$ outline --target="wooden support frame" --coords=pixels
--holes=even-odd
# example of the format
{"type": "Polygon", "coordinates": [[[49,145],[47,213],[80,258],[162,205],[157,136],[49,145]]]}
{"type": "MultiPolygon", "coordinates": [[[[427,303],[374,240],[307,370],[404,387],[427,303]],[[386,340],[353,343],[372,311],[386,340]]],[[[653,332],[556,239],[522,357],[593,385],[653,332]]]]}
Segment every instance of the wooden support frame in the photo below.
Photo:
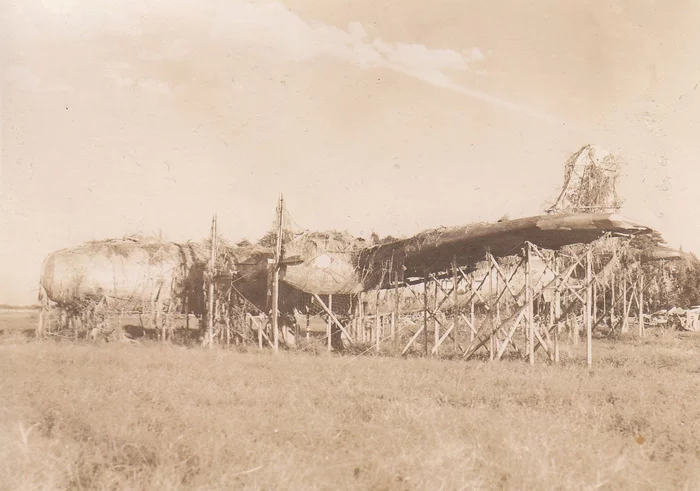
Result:
{"type": "Polygon", "coordinates": [[[312,296],[321,307],[325,311],[329,318],[329,323],[331,322],[338,326],[339,328],[349,341],[353,345],[354,341],[352,337],[331,310],[332,306],[332,297],[333,296],[329,295],[329,305],[327,306],[322,300],[319,295],[314,293],[312,296]]]}
{"type": "MultiPolygon", "coordinates": [[[[376,305],[365,305],[361,294],[354,298],[351,325],[343,326],[334,313],[332,295],[325,301],[318,295],[311,295],[327,316],[327,331],[329,350],[334,327],[338,327],[350,342],[363,341],[369,343],[368,349],[379,351],[385,341],[391,340],[391,345],[405,354],[423,334],[420,352],[427,357],[456,353],[467,360],[481,353],[496,362],[513,353],[533,364],[542,359],[560,363],[563,322],[574,309],[583,316],[586,335],[586,358],[588,366],[592,364],[592,333],[601,322],[609,322],[613,331],[626,316],[615,316],[618,303],[623,302],[626,315],[634,302],[641,311],[639,332],[643,333],[643,324],[644,280],[637,276],[631,288],[632,294],[627,305],[627,288],[619,289],[626,276],[601,279],[603,272],[593,261],[594,246],[574,247],[570,253],[541,249],[527,241],[519,254],[498,259],[487,252],[483,263],[471,268],[458,267],[458,254],[454,254],[445,271],[423,273],[421,292],[420,282],[406,281],[392,265],[388,282],[382,282],[385,295],[376,290],[376,305]],[[400,335],[408,326],[402,315],[402,300],[406,295],[405,287],[415,284],[419,287],[407,289],[416,300],[408,311],[421,316],[405,345],[408,334],[400,335]],[[454,343],[454,351],[447,342],[450,338],[454,343]],[[540,269],[539,260],[544,263],[544,270],[540,269]],[[489,269],[482,279],[483,268],[489,269]]],[[[263,337],[268,337],[261,331],[258,341],[261,346],[263,337]]],[[[274,347],[274,331],[270,337],[274,347]]]]}

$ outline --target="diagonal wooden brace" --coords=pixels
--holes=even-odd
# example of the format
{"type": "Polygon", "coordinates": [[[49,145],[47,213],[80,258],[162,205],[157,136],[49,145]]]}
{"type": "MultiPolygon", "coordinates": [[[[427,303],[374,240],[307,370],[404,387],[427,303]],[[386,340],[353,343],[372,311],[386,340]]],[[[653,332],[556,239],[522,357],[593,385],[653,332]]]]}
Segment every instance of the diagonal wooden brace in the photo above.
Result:
{"type": "Polygon", "coordinates": [[[411,346],[422,332],[425,326],[421,324],[419,328],[410,339],[406,346],[403,349],[401,355],[405,354],[406,352],[411,346]]]}
{"type": "Polygon", "coordinates": [[[506,338],[502,344],[496,356],[496,360],[500,360],[504,353],[507,347],[512,340],[512,338],[518,327],[522,319],[523,319],[527,310],[523,309],[516,319],[508,333],[506,338]]]}
{"type": "Polygon", "coordinates": [[[467,350],[464,356],[467,360],[480,348],[486,344],[493,335],[512,319],[518,317],[527,309],[527,305],[523,305],[525,306],[520,307],[516,313],[504,322],[497,326],[491,328],[490,334],[483,339],[479,336],[474,340],[478,342],[472,344],[467,350]]]}
{"type": "Polygon", "coordinates": [[[341,330],[346,336],[349,341],[354,345],[354,341],[352,338],[337,318],[329,308],[322,301],[318,294],[314,293],[313,296],[316,300],[321,306],[331,319],[341,330]]]}

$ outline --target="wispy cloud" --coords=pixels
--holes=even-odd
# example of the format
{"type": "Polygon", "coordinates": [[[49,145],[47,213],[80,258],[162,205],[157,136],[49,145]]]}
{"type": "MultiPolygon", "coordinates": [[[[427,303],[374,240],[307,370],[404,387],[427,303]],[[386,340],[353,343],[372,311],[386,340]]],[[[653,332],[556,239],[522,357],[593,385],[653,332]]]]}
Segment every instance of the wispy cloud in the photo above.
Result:
{"type": "MultiPolygon", "coordinates": [[[[462,72],[473,72],[470,66],[486,60],[483,53],[477,46],[459,51],[445,48],[431,48],[421,44],[409,43],[391,43],[379,38],[371,38],[360,23],[351,23],[346,30],[323,24],[309,24],[280,3],[254,4],[243,2],[230,2],[217,16],[211,31],[213,37],[233,40],[240,43],[256,44],[272,48],[293,60],[303,60],[327,56],[340,58],[365,68],[376,67],[388,68],[431,84],[437,87],[449,89],[494,106],[526,114],[532,117],[552,122],[557,121],[549,115],[523,105],[480,91],[472,89],[455,81],[452,74],[462,72]]],[[[486,73],[481,69],[478,74],[486,73]]]]}
{"type": "MultiPolygon", "coordinates": [[[[208,26],[210,37],[241,46],[258,46],[266,48],[291,61],[301,61],[326,57],[338,58],[363,68],[383,68],[393,70],[440,88],[452,90],[490,105],[525,114],[532,117],[553,122],[555,118],[534,109],[489,93],[473,89],[458,78],[458,74],[478,76],[487,73],[479,64],[487,59],[480,47],[434,47],[408,42],[392,42],[370,35],[360,23],[351,23],[344,29],[320,23],[307,22],[280,2],[250,2],[243,0],[212,0],[197,4],[184,0],[152,0],[148,2],[129,2],[119,7],[117,15],[107,0],[94,0],[95,7],[86,11],[72,0],[56,1],[50,15],[58,17],[77,32],[95,34],[101,29],[111,32],[119,32],[131,38],[145,36],[156,16],[180,17],[192,25],[208,26]]],[[[141,53],[138,58],[147,61],[186,59],[193,54],[189,42],[183,39],[175,39],[167,42],[159,49],[150,49],[141,53]]],[[[114,79],[118,83],[127,84],[127,76],[114,79]]],[[[155,91],[165,93],[162,86],[155,91]]]]}

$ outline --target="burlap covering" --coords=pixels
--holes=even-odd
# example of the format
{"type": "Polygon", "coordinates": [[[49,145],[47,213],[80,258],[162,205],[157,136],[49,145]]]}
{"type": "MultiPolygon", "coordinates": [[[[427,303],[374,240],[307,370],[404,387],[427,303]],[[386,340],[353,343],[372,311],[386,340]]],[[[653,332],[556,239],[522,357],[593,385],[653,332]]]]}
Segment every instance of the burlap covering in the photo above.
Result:
{"type": "Polygon", "coordinates": [[[184,245],[150,239],[133,238],[90,242],[78,247],[57,251],[49,255],[44,262],[41,274],[41,284],[50,300],[64,307],[79,309],[86,304],[100,302],[110,311],[151,311],[155,305],[168,306],[172,305],[179,311],[187,304],[190,311],[201,309],[202,273],[206,260],[201,247],[188,244],[184,245]]]}

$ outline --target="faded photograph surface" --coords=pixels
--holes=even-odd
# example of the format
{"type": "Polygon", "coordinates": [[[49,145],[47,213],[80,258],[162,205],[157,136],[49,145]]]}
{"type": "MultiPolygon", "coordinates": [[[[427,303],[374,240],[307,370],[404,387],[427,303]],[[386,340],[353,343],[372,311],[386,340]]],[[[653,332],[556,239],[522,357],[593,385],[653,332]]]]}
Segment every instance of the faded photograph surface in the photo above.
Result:
{"type": "Polygon", "coordinates": [[[0,489],[700,489],[700,396],[697,391],[700,354],[699,168],[700,100],[700,6],[693,2],[517,2],[320,2],[312,0],[91,2],[2,0],[0,92],[0,489]]]}

